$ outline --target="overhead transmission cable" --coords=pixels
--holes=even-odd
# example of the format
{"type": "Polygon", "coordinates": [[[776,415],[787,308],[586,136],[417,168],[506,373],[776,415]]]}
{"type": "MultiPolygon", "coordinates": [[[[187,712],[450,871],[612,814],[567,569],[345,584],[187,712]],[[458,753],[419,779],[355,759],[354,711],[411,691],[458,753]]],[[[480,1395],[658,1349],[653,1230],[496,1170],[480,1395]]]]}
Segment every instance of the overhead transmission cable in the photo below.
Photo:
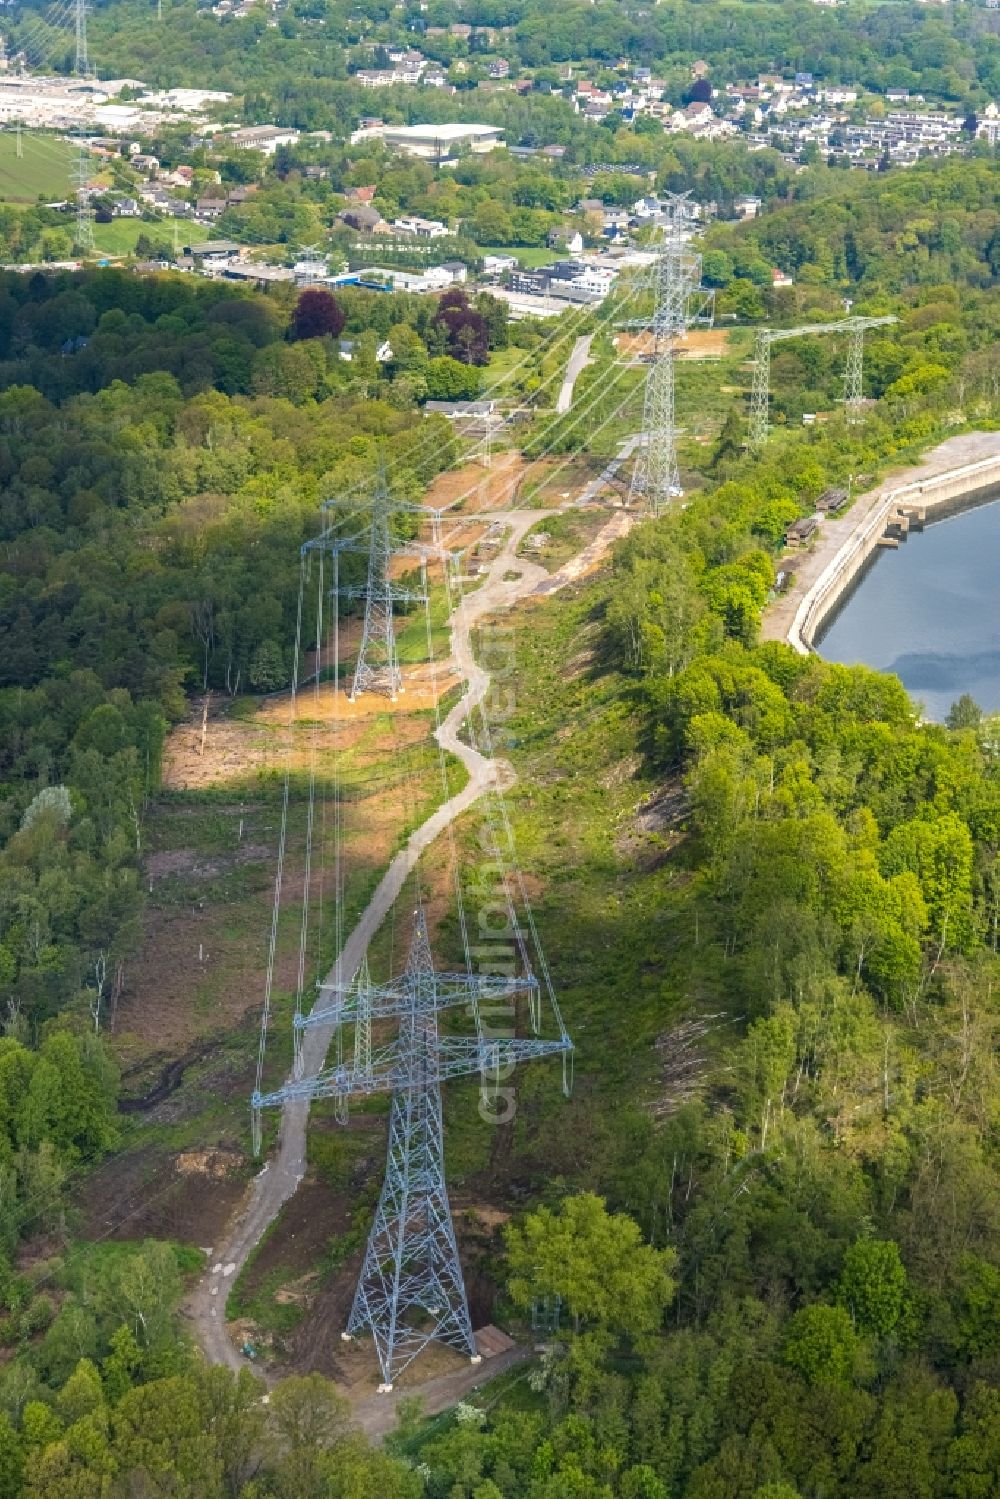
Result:
{"type": "MultiPolygon", "coordinates": [[[[302,637],[303,603],[306,572],[304,558],[301,565],[296,617],[295,643],[289,709],[290,734],[283,785],[275,881],[265,977],[264,995],[256,1069],[256,1092],[261,1091],[274,982],[277,952],[281,903],[287,842],[292,760],[291,747],[296,719],[299,664],[302,637]]],[[[254,1111],[252,1115],[253,1145],[255,1155],[260,1154],[261,1142],[260,1133],[261,1125],[259,1113],[254,1111]]]]}
{"type": "MultiPolygon", "coordinates": [[[[560,320],[540,342],[525,352],[519,360],[483,389],[476,399],[480,401],[488,400],[510,383],[512,375],[562,340],[568,340],[584,321],[596,313],[592,304],[582,304],[569,313],[565,321],[560,320]]],[[[427,435],[419,440],[415,448],[403,454],[401,461],[408,469],[417,466],[441,446],[437,435],[427,435]]],[[[646,288],[638,283],[633,283],[622,300],[609,298],[607,304],[616,316],[630,303],[645,292],[646,288]]],[[[369,484],[367,477],[339,494],[336,503],[365,494],[369,484]]],[[[533,395],[537,395],[551,385],[562,382],[564,376],[562,368],[557,368],[542,378],[533,395]]],[[[595,332],[600,332],[612,324],[610,313],[595,332]]],[[[598,319],[603,316],[603,308],[597,310],[598,319]]],[[[453,508],[456,501],[450,501],[447,508],[453,508]]]]}

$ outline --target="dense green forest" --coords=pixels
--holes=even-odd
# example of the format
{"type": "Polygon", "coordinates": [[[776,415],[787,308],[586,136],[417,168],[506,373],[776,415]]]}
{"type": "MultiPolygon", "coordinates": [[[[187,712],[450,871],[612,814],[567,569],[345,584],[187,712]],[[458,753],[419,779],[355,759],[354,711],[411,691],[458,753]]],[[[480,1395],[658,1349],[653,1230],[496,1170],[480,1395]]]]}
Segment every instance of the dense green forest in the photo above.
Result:
{"type": "MultiPolygon", "coordinates": [[[[843,299],[901,320],[868,347],[865,422],[800,428],[799,413],[835,402],[844,354],[826,339],[774,357],[776,433],[759,463],[742,453],[743,397],[734,391],[710,446],[685,446],[688,507],[629,536],[604,575],[533,611],[518,637],[515,822],[580,1060],[575,1100],[553,1106],[525,1079],[518,1122],[495,1153],[494,1190],[520,1213],[490,1261],[501,1316],[517,1326],[537,1298],[562,1298],[561,1336],[525,1378],[439,1424],[406,1421],[391,1455],[373,1455],[344,1431],[344,1411],[322,1380],[285,1381],[262,1406],[256,1381],[205,1368],[186,1347],[175,1314],[198,1249],[159,1243],[84,1243],[74,1236],[73,1194],[119,1135],[116,1071],[104,1038],[141,925],[145,804],[157,791],[163,737],[197,692],[269,692],[289,681],[301,543],[320,526],[325,502],[347,508],[386,453],[394,487],[415,499],[457,452],[451,431],[420,404],[448,378],[474,381],[512,338],[528,356],[524,395],[551,376],[535,328],[510,330],[494,305],[345,292],[324,331],[283,293],[266,297],[176,276],[138,277],[115,271],[4,278],[0,286],[0,1282],[0,1496],[170,1495],[476,1499],[986,1499],[1000,1490],[996,1009],[1000,804],[995,732],[968,703],[948,725],[923,724],[897,681],[757,643],[784,529],[828,484],[885,466],[950,432],[997,422],[998,169],[986,158],[861,179],[817,169],[757,222],[708,232],[704,264],[724,310],[747,320],[838,316],[843,299]],[[646,843],[625,835],[639,797],[673,808],[646,843]],[[689,1025],[700,1039],[693,1086],[679,1076],[689,1025]],[[794,288],[770,290],[773,263],[795,268],[794,288]],[[335,327],[356,341],[345,362],[335,327]]],[[[695,148],[666,175],[735,171],[735,156],[695,148]]],[[[555,432],[542,401],[529,442],[555,432]]]]}

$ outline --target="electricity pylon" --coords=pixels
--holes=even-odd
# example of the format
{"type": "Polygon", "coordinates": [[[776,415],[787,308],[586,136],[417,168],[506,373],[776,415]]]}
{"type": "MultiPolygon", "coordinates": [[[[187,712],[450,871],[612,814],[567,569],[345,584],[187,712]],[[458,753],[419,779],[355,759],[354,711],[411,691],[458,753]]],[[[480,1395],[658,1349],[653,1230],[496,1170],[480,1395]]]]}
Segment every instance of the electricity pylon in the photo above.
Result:
{"type": "Polygon", "coordinates": [[[81,140],[78,146],[77,159],[74,170],[77,187],[76,246],[79,255],[84,256],[92,252],[94,248],[94,241],[88,185],[91,171],[91,163],[85,142],[81,140]]]}
{"type": "Polygon", "coordinates": [[[74,70],[78,77],[88,77],[91,73],[88,53],[86,21],[86,0],[75,0],[75,57],[74,70]]]}
{"type": "Polygon", "coordinates": [[[354,1059],[251,1099],[254,1112],[297,1100],[334,1099],[341,1113],[350,1099],[392,1094],[386,1172],[344,1338],[371,1330],[383,1378],[379,1391],[388,1392],[400,1374],[432,1340],[444,1342],[478,1362],[444,1173],[441,1084],[448,1079],[479,1074],[485,1094],[516,1062],[572,1052],[572,1043],[559,1016],[559,1037],[493,1038],[482,1016],[499,1003],[513,1006],[521,995],[529,999],[531,1015],[538,1016],[538,980],[529,972],[514,978],[435,971],[423,911],[416,909],[406,967],[400,977],[383,985],[371,985],[366,965],[353,982],[326,990],[333,1000],[296,1019],[296,1027],[354,1025],[354,1059]],[[474,1035],[440,1035],[438,1016],[445,1010],[463,1011],[474,1020],[474,1035]],[[371,1027],[388,1021],[399,1024],[396,1039],[372,1049],[371,1027]]]}
{"type": "Polygon", "coordinates": [[[858,420],[861,413],[864,335],[868,329],[896,323],[898,319],[892,315],[876,317],[854,316],[831,323],[803,325],[787,329],[759,329],[756,336],[749,427],[749,446],[758,451],[766,440],[768,432],[771,349],[773,343],[808,335],[848,334],[848,347],[845,374],[844,401],[847,420],[852,423],[858,420]]]}
{"type": "MultiPolygon", "coordinates": [[[[76,247],[79,254],[85,256],[93,252],[94,246],[93,230],[87,185],[90,175],[90,161],[85,142],[81,136],[78,146],[77,160],[74,173],[77,183],[77,202],[76,247]]],[[[74,12],[75,20],[75,52],[74,71],[79,78],[90,78],[92,74],[88,52],[86,18],[86,0],[75,0],[74,12]]]]}
{"type": "Polygon", "coordinates": [[[667,201],[663,236],[654,271],[654,307],[651,319],[641,325],[652,338],[653,352],[645,386],[642,441],[633,470],[629,502],[647,506],[655,516],[663,512],[670,500],[681,493],[677,448],[678,429],[675,424],[675,369],[676,341],[694,321],[710,322],[714,294],[701,287],[701,257],[689,247],[691,220],[687,194],[671,194],[667,201]]]}
{"type": "Polygon", "coordinates": [[[430,555],[448,559],[439,547],[403,542],[392,536],[390,523],[394,513],[409,512],[432,517],[436,536],[440,513],[398,501],[390,497],[384,465],[379,467],[366,533],[344,537],[331,530],[305,545],[304,551],[322,549],[332,554],[336,564],[331,592],[337,608],[340,601],[364,601],[364,615],[361,639],[347,696],[352,703],[361,692],[373,692],[387,696],[393,702],[404,689],[395,632],[395,608],[427,603],[426,562],[430,555]],[[419,584],[408,586],[391,581],[389,571],[392,556],[410,556],[422,564],[419,584]],[[368,560],[364,584],[339,584],[339,558],[345,555],[363,555],[368,560]]]}
{"type": "Polygon", "coordinates": [[[304,268],[302,272],[306,285],[319,285],[327,275],[328,271],[326,256],[323,252],[324,247],[322,241],[311,244],[301,246],[304,258],[301,263],[304,268]]]}

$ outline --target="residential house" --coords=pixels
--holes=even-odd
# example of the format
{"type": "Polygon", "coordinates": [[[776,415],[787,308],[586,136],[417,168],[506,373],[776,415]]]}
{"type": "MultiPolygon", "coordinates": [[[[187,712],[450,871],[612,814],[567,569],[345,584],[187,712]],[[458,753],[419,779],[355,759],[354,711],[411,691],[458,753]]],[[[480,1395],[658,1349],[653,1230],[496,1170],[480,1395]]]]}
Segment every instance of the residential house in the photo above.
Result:
{"type": "Polygon", "coordinates": [[[516,256],[504,255],[484,255],[482,265],[482,273],[485,278],[496,279],[509,272],[516,270],[519,264],[516,256]]]}
{"type": "MultiPolygon", "coordinates": [[[[341,338],[339,344],[339,357],[346,362],[351,362],[357,350],[357,340],[341,338]]],[[[375,358],[378,363],[389,363],[393,357],[392,347],[388,340],[383,340],[376,349],[375,358]]]]}
{"type": "Polygon", "coordinates": [[[633,205],[632,213],[636,219],[647,222],[658,216],[661,211],[661,205],[658,199],[654,197],[644,197],[637,200],[633,205]]]}
{"type": "Polygon", "coordinates": [[[710,105],[704,102],[692,102],[682,109],[674,111],[670,119],[671,127],[675,130],[695,131],[710,125],[714,118],[710,105]]]}
{"type": "MultiPolygon", "coordinates": [[[[839,106],[856,103],[859,96],[857,89],[841,87],[829,87],[820,91],[816,97],[825,104],[839,106]]],[[[825,3],[825,0],[817,0],[817,3],[825,3]]]]}
{"type": "Polygon", "coordinates": [[[983,111],[976,129],[976,137],[987,141],[991,147],[996,147],[1000,142],[1000,111],[996,103],[991,102],[983,111]]]}
{"type": "Polygon", "coordinates": [[[339,214],[338,218],[349,227],[361,233],[367,233],[371,234],[391,232],[389,226],[384,220],[379,210],[373,207],[362,205],[356,205],[348,208],[339,214]]]}
{"type": "Polygon", "coordinates": [[[415,215],[403,215],[393,221],[393,228],[396,232],[415,236],[421,239],[432,239],[447,236],[450,232],[447,226],[440,221],[425,219],[415,215]]]}
{"type": "Polygon", "coordinates": [[[443,291],[453,285],[465,282],[468,274],[466,265],[462,262],[451,261],[427,269],[422,275],[423,289],[430,292],[443,291]]]}
{"type": "Polygon", "coordinates": [[[585,117],[598,120],[604,118],[609,113],[614,101],[612,95],[587,81],[582,80],[578,83],[574,100],[574,106],[578,113],[582,113],[585,117]]]}
{"type": "Polygon", "coordinates": [[[364,88],[375,89],[392,86],[397,80],[395,73],[390,69],[360,69],[354,76],[354,81],[364,88]]]}
{"type": "Polygon", "coordinates": [[[163,183],[184,188],[190,186],[193,180],[194,170],[188,165],[179,165],[170,171],[159,175],[159,180],[163,183]]]}
{"type": "Polygon", "coordinates": [[[424,412],[444,415],[448,420],[475,419],[492,419],[495,409],[495,402],[489,399],[483,400],[448,401],[430,400],[424,404],[424,412]]]}
{"type": "Polygon", "coordinates": [[[573,231],[568,234],[563,230],[557,228],[550,231],[547,236],[547,244],[549,248],[560,248],[564,246],[570,255],[576,256],[582,253],[584,246],[583,236],[577,231],[573,231]]]}

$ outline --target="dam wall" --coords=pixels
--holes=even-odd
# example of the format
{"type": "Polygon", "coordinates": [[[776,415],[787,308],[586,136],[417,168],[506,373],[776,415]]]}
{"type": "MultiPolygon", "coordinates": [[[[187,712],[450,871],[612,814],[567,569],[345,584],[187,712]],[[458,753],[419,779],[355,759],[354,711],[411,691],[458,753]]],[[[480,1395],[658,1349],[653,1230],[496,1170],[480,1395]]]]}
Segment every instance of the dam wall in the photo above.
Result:
{"type": "Polygon", "coordinates": [[[787,641],[801,654],[808,654],[823,622],[852,584],[878,547],[893,533],[905,535],[912,523],[920,523],[935,510],[958,509],[1000,485],[1000,452],[985,458],[947,470],[884,492],[832,558],[801,599],[787,634],[787,641]]]}

